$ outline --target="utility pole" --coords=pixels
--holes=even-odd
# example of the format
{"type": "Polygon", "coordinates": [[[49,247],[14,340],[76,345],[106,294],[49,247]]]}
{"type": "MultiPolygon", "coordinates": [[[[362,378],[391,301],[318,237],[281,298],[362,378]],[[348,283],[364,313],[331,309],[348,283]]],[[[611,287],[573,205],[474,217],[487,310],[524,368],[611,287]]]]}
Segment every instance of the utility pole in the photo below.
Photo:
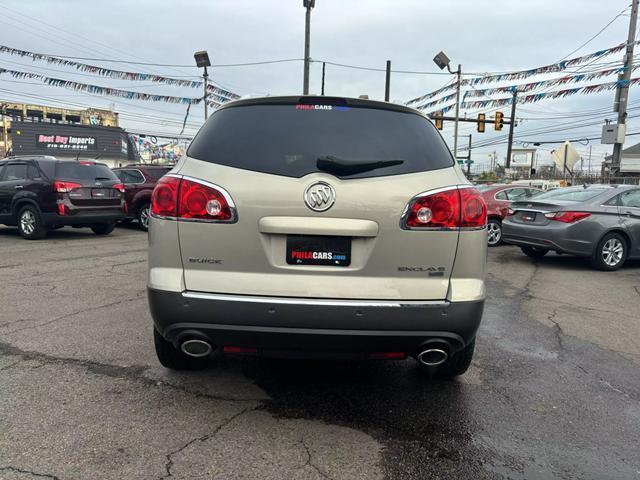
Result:
{"type": "Polygon", "coordinates": [[[510,121],[509,130],[508,142],[506,164],[506,168],[510,168],[512,149],[514,130],[516,109],[517,99],[517,88],[514,87],[512,94],[512,104],[510,121]]]}
{"type": "Polygon", "coordinates": [[[588,174],[590,175],[591,166],[592,150],[592,145],[590,145],[589,148],[588,166],[588,174]]]}
{"type": "MultiPolygon", "coordinates": [[[[618,126],[626,124],[629,84],[633,66],[633,58],[638,11],[640,0],[632,0],[631,11],[628,35],[624,60],[624,72],[620,75],[614,103],[614,109],[618,114],[618,126]]],[[[620,167],[623,143],[615,143],[613,151],[611,167],[611,173],[617,174],[620,167]]]]}
{"type": "Polygon", "coordinates": [[[467,177],[470,178],[471,172],[471,159],[472,139],[472,134],[469,134],[468,152],[467,161],[467,177]]]}
{"type": "Polygon", "coordinates": [[[6,105],[2,103],[1,107],[2,117],[2,123],[4,152],[3,156],[7,157],[8,147],[8,133],[6,115],[6,105]]]}
{"type": "Polygon", "coordinates": [[[325,74],[326,62],[323,62],[322,65],[322,74],[321,91],[321,95],[324,96],[325,94],[325,74]]]}
{"type": "Polygon", "coordinates": [[[391,61],[387,59],[386,64],[386,70],[385,91],[385,101],[387,102],[389,101],[390,93],[390,89],[391,67],[391,61]]]}
{"type": "Polygon", "coordinates": [[[305,38],[304,61],[303,91],[304,96],[309,94],[309,79],[310,57],[310,29],[311,11],[315,4],[315,0],[303,0],[303,5],[306,9],[305,26],[305,38]]]}

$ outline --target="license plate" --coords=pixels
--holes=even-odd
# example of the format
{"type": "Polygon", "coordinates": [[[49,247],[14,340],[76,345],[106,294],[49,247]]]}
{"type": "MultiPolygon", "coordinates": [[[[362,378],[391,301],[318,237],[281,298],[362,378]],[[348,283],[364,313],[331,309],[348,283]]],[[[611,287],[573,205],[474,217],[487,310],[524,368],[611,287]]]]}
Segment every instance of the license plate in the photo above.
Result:
{"type": "Polygon", "coordinates": [[[104,198],[108,197],[107,192],[108,194],[108,191],[104,189],[92,189],[91,194],[92,198],[104,198]]]}
{"type": "Polygon", "coordinates": [[[534,222],[536,218],[536,213],[523,213],[522,216],[522,220],[526,222],[534,222]]]}
{"type": "Polygon", "coordinates": [[[351,257],[351,237],[333,236],[321,236],[287,235],[286,258],[287,264],[296,265],[350,266],[351,257]]]}

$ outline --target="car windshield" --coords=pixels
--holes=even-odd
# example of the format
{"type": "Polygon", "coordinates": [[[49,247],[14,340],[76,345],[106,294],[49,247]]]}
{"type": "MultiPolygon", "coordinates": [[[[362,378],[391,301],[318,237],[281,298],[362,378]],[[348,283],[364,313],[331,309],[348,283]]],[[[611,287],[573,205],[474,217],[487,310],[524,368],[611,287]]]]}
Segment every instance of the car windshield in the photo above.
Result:
{"type": "Polygon", "coordinates": [[[221,109],[210,118],[194,139],[188,151],[188,156],[201,160],[227,166],[265,173],[294,177],[300,177],[321,171],[340,177],[361,178],[404,174],[434,170],[453,166],[453,159],[446,145],[432,124],[422,116],[412,112],[338,105],[292,104],[245,105],[221,109]]]}
{"type": "Polygon", "coordinates": [[[555,200],[575,202],[580,202],[589,200],[605,192],[610,190],[610,188],[604,187],[600,188],[594,187],[590,187],[586,188],[582,187],[569,187],[546,192],[536,196],[536,201],[551,200],[555,200]]]}
{"type": "Polygon", "coordinates": [[[65,179],[88,180],[94,180],[98,179],[119,181],[117,177],[112,170],[103,164],[86,163],[76,162],[61,162],[56,165],[55,178],[65,179]]]}

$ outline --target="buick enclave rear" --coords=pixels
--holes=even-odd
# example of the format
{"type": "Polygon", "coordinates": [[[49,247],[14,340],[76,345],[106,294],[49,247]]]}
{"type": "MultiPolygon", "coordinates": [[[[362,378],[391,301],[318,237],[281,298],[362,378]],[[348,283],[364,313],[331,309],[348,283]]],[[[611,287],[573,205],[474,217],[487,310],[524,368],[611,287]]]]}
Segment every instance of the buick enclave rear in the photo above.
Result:
{"type": "Polygon", "coordinates": [[[424,115],[407,107],[367,100],[327,97],[273,97],[232,102],[214,112],[188,148],[187,156],[154,188],[151,205],[148,296],[154,323],[155,346],[160,362],[168,368],[197,368],[205,365],[208,358],[226,353],[280,357],[416,359],[430,373],[448,378],[463,373],[470,364],[485,297],[486,207],[479,193],[469,184],[436,129],[424,115]]]}

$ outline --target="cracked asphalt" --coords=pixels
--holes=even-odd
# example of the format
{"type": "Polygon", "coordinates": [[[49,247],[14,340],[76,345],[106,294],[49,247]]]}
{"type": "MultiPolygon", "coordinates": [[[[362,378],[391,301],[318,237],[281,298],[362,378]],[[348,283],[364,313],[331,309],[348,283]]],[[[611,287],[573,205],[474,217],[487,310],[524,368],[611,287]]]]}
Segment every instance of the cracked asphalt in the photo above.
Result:
{"type": "Polygon", "coordinates": [[[465,376],[450,382],[426,381],[415,369],[412,361],[339,363],[268,361],[251,358],[225,358],[204,372],[176,373],[161,368],[155,358],[145,295],[146,235],[131,228],[120,228],[104,239],[84,230],[60,229],[38,243],[21,240],[15,229],[0,228],[0,480],[49,479],[413,479],[640,479],[640,261],[614,273],[594,272],[583,260],[553,254],[534,263],[513,246],[489,249],[489,296],[473,365],[465,376]]]}

